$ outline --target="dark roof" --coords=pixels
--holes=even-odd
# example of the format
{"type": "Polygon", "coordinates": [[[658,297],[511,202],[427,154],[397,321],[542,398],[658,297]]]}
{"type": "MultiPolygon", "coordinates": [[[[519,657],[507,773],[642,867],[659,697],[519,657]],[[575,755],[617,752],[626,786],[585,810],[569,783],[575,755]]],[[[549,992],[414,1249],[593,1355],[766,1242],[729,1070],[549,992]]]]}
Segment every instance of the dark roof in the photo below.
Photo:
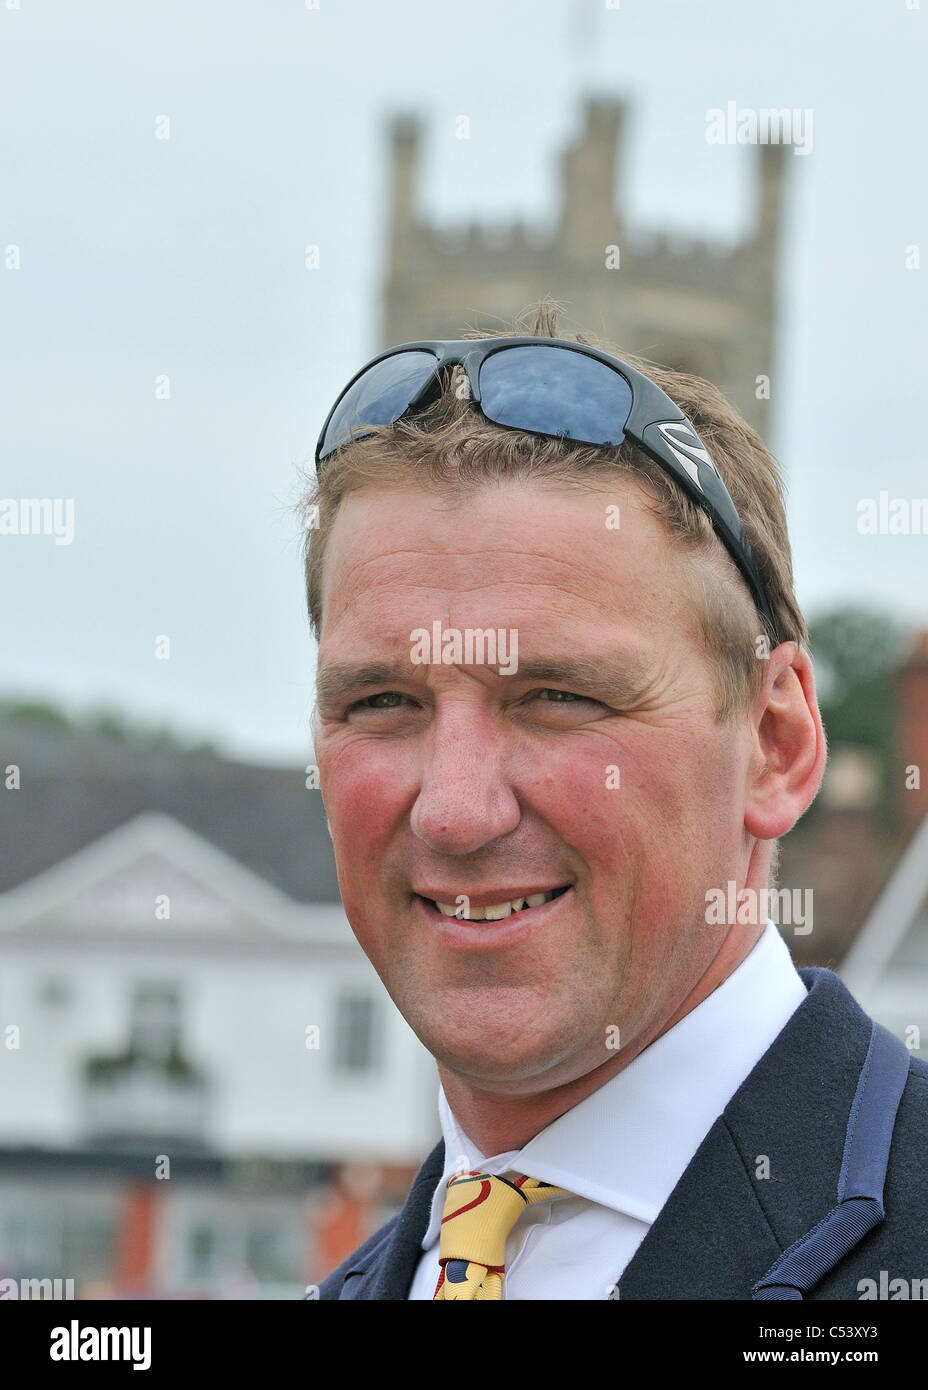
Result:
{"type": "Polygon", "coordinates": [[[21,790],[0,789],[0,892],[6,891],[64,859],[144,812],[159,811],[172,817],[299,902],[340,902],[333,852],[320,792],[306,788],[303,766],[286,769],[258,766],[227,760],[210,753],[149,746],[86,730],[37,728],[16,722],[0,722],[0,775],[10,763],[21,768],[21,790]]]}

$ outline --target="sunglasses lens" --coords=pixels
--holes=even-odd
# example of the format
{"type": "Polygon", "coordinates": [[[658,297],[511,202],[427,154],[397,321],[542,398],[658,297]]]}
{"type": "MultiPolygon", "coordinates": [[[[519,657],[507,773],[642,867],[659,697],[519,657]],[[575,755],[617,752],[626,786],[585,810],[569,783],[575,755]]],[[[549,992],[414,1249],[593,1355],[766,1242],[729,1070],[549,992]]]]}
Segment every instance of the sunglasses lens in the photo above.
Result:
{"type": "Polygon", "coordinates": [[[320,461],[346,441],[353,429],[356,437],[363,437],[359,427],[391,424],[402,415],[412,400],[434,371],[437,359],[431,352],[412,350],[388,357],[365,372],[348,390],[337,406],[326,428],[318,456],[320,461]]]}
{"type": "Polygon", "coordinates": [[[523,345],[499,350],[483,361],[479,379],[482,409],[488,418],[499,424],[593,444],[620,446],[624,439],[624,429],[632,407],[632,389],[624,377],[606,365],[582,353],[552,345],[523,345]]]}

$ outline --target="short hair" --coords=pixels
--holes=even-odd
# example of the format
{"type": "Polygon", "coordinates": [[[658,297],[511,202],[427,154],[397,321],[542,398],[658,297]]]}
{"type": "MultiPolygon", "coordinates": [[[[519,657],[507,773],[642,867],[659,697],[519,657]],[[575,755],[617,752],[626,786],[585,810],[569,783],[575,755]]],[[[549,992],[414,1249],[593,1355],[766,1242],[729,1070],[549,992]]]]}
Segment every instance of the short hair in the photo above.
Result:
{"type": "MultiPolygon", "coordinates": [[[[716,675],[716,719],[724,721],[743,711],[761,689],[766,652],[764,626],[746,584],[706,513],[657,462],[627,437],[620,447],[592,445],[501,427],[485,419],[468,397],[455,389],[456,369],[443,373],[436,396],[422,412],[388,425],[365,427],[365,437],[351,440],[330,456],[298,505],[313,518],[306,529],[303,555],[307,606],[312,631],[318,640],[322,629],[322,571],[327,542],[342,500],[362,487],[418,487],[450,498],[505,479],[536,479],[564,486],[601,488],[604,482],[625,475],[641,485],[649,505],[691,563],[691,598],[699,635],[716,675]]],[[[772,454],[717,387],[698,377],[669,369],[624,352],[599,336],[558,331],[560,306],[547,295],[498,333],[470,331],[461,336],[478,339],[520,335],[568,339],[610,353],[648,375],[690,419],[717,467],[738,512],[768,594],[781,640],[807,644],[807,627],[795,596],[781,472],[772,454]]]]}

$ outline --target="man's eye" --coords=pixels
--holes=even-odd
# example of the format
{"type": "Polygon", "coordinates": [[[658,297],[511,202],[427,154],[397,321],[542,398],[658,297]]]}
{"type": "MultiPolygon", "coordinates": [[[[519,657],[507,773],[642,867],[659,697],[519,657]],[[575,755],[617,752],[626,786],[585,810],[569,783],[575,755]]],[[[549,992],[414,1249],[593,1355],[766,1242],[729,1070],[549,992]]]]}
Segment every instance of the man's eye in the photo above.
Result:
{"type": "MultiPolygon", "coordinates": [[[[367,696],[355,702],[348,707],[347,714],[359,710],[385,711],[399,709],[410,698],[400,692],[384,691],[367,696]]],[[[555,688],[544,688],[529,694],[528,699],[543,699],[543,702],[563,705],[590,704],[602,707],[602,702],[591,698],[555,688]]]]}
{"type": "Polygon", "coordinates": [[[599,705],[603,703],[590,697],[581,696],[575,693],[554,688],[545,688],[534,693],[538,697],[545,696],[554,698],[547,701],[553,703],[587,703],[599,705]]]}
{"type": "Polygon", "coordinates": [[[358,709],[393,709],[399,707],[399,703],[407,697],[398,692],[388,691],[374,694],[363,698],[350,706],[348,712],[358,709]],[[374,703],[384,701],[390,703],[374,703]]]}

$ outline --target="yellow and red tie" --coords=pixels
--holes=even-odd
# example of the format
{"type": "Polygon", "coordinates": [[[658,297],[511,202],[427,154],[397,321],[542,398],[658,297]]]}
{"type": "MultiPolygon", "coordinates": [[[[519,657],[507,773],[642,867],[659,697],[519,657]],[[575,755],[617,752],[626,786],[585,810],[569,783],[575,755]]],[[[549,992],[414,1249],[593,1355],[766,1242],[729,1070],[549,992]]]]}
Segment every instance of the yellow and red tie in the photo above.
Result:
{"type": "Polygon", "coordinates": [[[441,1227],[439,1258],[441,1270],[433,1300],[501,1300],[505,1270],[505,1250],[507,1237],[521,1214],[529,1205],[542,1200],[571,1194],[565,1189],[524,1176],[511,1180],[482,1172],[470,1172],[454,1176],[448,1181],[441,1227]]]}

